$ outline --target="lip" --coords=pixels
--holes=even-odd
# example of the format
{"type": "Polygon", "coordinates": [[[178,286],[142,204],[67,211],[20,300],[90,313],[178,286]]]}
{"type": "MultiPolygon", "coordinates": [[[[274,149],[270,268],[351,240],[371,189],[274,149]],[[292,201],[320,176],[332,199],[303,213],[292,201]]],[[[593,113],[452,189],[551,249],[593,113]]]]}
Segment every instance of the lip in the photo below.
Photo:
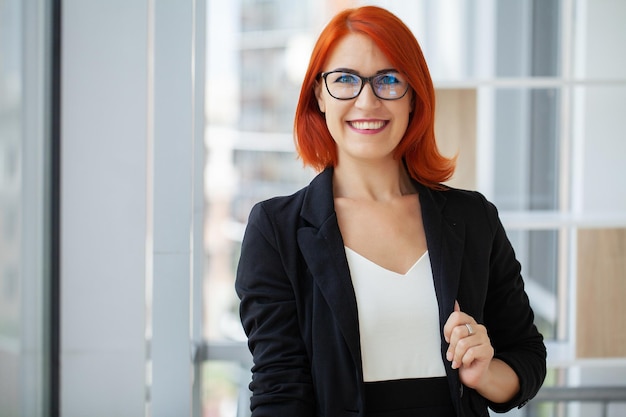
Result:
{"type": "Polygon", "coordinates": [[[389,121],[385,120],[377,119],[368,119],[366,120],[351,120],[346,123],[350,126],[350,128],[361,133],[369,133],[367,134],[377,133],[381,131],[388,125],[389,121]]]}

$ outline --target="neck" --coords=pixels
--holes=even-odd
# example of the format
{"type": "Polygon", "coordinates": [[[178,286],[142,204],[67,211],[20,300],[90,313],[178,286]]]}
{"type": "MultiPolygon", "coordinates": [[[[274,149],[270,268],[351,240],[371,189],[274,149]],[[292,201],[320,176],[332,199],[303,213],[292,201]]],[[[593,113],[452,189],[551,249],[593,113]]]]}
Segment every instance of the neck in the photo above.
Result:
{"type": "Polygon", "coordinates": [[[339,164],[334,168],[333,185],[334,196],[341,198],[360,199],[378,201],[386,201],[409,194],[415,194],[416,192],[410,177],[401,161],[394,161],[384,164],[370,164],[366,163],[348,164],[339,164]]]}

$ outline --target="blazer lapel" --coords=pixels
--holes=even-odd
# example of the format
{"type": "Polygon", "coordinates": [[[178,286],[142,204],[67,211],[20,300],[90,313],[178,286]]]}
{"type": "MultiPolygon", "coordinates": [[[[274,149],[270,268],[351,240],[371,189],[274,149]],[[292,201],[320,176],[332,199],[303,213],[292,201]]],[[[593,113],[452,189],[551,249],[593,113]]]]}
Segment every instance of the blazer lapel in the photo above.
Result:
{"type": "Polygon", "coordinates": [[[342,333],[356,363],[360,365],[360,355],[357,305],[346,257],[344,245],[339,229],[334,207],[334,202],[332,190],[332,178],[333,170],[329,168],[324,171],[315,178],[308,187],[301,211],[301,216],[310,226],[301,227],[298,231],[298,242],[300,250],[312,275],[336,319],[342,333]]]}
{"type": "Polygon", "coordinates": [[[444,207],[446,203],[445,191],[434,191],[420,184],[416,184],[420,197],[420,202],[425,233],[433,272],[433,276],[436,293],[438,299],[440,319],[442,325],[453,310],[458,291],[465,237],[465,224],[458,219],[447,218],[444,214],[444,207]]]}

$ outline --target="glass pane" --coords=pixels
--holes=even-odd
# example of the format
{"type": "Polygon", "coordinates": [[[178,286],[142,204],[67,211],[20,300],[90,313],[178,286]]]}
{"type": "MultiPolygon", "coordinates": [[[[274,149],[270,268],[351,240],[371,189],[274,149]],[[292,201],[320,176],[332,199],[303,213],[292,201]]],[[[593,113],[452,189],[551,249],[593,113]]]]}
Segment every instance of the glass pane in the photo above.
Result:
{"type": "Polygon", "coordinates": [[[623,114],[626,104],[626,80],[620,84],[579,86],[574,89],[574,114],[572,120],[575,161],[579,163],[573,170],[573,192],[574,208],[585,213],[609,212],[610,213],[626,213],[626,194],[624,184],[624,155],[626,155],[626,142],[623,137],[626,130],[626,119],[623,114]]]}
{"type": "Polygon", "coordinates": [[[22,79],[21,51],[23,46],[21,36],[22,31],[21,22],[22,18],[20,1],[0,2],[0,82],[0,370],[0,401],[2,412],[8,415],[21,415],[20,392],[22,387],[15,382],[21,379],[20,335],[22,330],[21,304],[21,250],[22,238],[21,233],[22,191],[21,158],[22,139],[21,135],[22,79]]]}
{"type": "Polygon", "coordinates": [[[575,78],[608,79],[619,79],[623,81],[626,77],[626,54],[617,52],[623,50],[626,43],[626,33],[623,29],[626,21],[626,3],[622,1],[585,1],[579,0],[575,2],[577,17],[573,20],[575,36],[574,55],[576,59],[574,70],[575,78]]]}
{"type": "Polygon", "coordinates": [[[298,2],[281,0],[243,0],[241,7],[241,19],[243,31],[271,31],[289,29],[300,29],[309,27],[310,23],[310,17],[308,14],[311,3],[306,1],[302,1],[298,2]]]}
{"type": "Polygon", "coordinates": [[[537,230],[533,231],[521,230],[513,230],[506,232],[515,250],[517,258],[522,266],[522,273],[531,304],[535,314],[535,323],[546,339],[555,339],[557,335],[557,314],[558,308],[557,301],[558,253],[558,230],[537,230]]]}
{"type": "Polygon", "coordinates": [[[291,152],[263,151],[236,150],[234,156],[234,163],[239,174],[239,191],[233,202],[233,216],[239,221],[246,222],[248,213],[254,203],[277,195],[285,195],[293,193],[303,185],[309,182],[312,174],[302,168],[302,164],[296,157],[295,153],[291,152]]]}
{"type": "MultiPolygon", "coordinates": [[[[539,396],[529,402],[523,409],[521,416],[543,417],[616,416],[623,416],[626,412],[626,403],[622,394],[620,399],[609,401],[603,401],[607,396],[616,398],[609,393],[609,387],[616,391],[620,390],[623,392],[623,382],[626,377],[626,367],[623,362],[615,361],[610,365],[592,361],[569,367],[549,367],[543,387],[546,388],[539,396]]],[[[521,415],[514,412],[513,417],[521,415]]]]}
{"type": "Polygon", "coordinates": [[[394,0],[380,0],[373,3],[385,6],[403,18],[416,35],[422,47],[433,77],[437,82],[455,80],[490,79],[497,77],[538,77],[559,76],[561,72],[560,18],[561,0],[501,0],[490,2],[471,0],[458,2],[454,1],[428,0],[409,2],[394,0]]]}
{"type": "Polygon", "coordinates": [[[493,117],[494,131],[494,203],[502,210],[554,210],[558,208],[559,177],[559,89],[499,89],[494,92],[494,113],[493,117]]]}
{"type": "Polygon", "coordinates": [[[510,0],[496,1],[496,37],[496,77],[524,77],[535,76],[546,77],[559,75],[559,59],[560,55],[559,36],[559,26],[560,18],[559,14],[560,0],[530,0],[524,1],[510,0]]]}
{"type": "Polygon", "coordinates": [[[243,369],[233,362],[214,361],[201,364],[201,374],[204,381],[202,389],[203,416],[210,417],[229,417],[242,416],[241,412],[237,413],[240,399],[246,408],[248,406],[247,392],[244,398],[240,396],[240,387],[244,378],[246,382],[249,378],[249,370],[243,369]]]}
{"type": "Polygon", "coordinates": [[[20,0],[0,1],[0,416],[43,416],[48,402],[47,377],[47,327],[44,322],[48,316],[44,308],[48,305],[46,291],[48,267],[45,263],[47,240],[45,222],[47,218],[45,170],[48,165],[46,158],[46,129],[43,112],[47,105],[41,101],[47,96],[45,80],[47,65],[41,45],[47,25],[43,22],[47,19],[43,5],[25,7],[20,0]]]}
{"type": "Polygon", "coordinates": [[[271,132],[291,132],[293,125],[293,119],[296,103],[299,95],[300,85],[288,75],[289,67],[286,66],[286,58],[290,37],[285,37],[280,47],[268,49],[253,49],[241,51],[241,93],[240,97],[241,109],[239,124],[239,130],[271,132]]]}

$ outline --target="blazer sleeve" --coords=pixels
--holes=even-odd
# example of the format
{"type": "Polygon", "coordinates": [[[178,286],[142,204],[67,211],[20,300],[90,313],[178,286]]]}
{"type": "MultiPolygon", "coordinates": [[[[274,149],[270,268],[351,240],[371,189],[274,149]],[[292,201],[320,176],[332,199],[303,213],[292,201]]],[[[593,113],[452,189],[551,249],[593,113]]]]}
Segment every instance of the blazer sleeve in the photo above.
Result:
{"type": "Polygon", "coordinates": [[[483,198],[492,233],[492,242],[489,263],[489,283],[484,312],[485,323],[495,350],[495,357],[504,361],[516,372],[520,381],[520,391],[511,401],[502,404],[490,403],[489,407],[497,412],[505,412],[516,406],[520,408],[536,395],[544,380],[546,373],[546,349],[541,335],[534,324],[534,315],[524,288],[524,284],[521,274],[521,267],[515,256],[513,248],[507,237],[498,215],[496,207],[483,198]]]}
{"type": "Polygon", "coordinates": [[[285,268],[272,219],[260,202],[252,209],[244,237],[236,277],[235,288],[240,300],[240,315],[243,327],[248,337],[248,345],[253,357],[252,378],[250,385],[252,395],[250,407],[253,417],[269,416],[274,417],[313,416],[315,409],[309,359],[306,353],[306,348],[299,330],[297,304],[293,288],[285,268]]]}

